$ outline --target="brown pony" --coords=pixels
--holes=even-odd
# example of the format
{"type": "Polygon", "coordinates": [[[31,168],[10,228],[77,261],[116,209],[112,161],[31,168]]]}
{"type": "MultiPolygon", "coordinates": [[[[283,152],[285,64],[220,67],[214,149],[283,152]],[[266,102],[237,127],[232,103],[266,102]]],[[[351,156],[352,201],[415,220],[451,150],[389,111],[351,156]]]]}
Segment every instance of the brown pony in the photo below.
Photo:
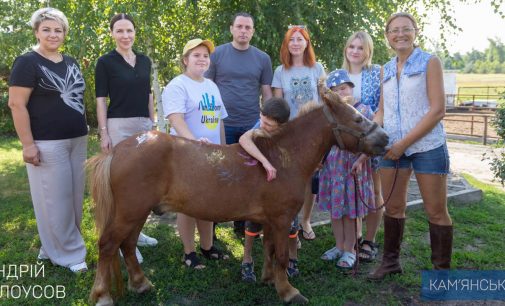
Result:
{"type": "Polygon", "coordinates": [[[353,151],[362,151],[368,154],[382,153],[389,139],[380,127],[365,118],[352,107],[340,101],[339,97],[319,82],[324,104],[289,122],[274,135],[256,137],[255,143],[278,171],[276,180],[267,182],[262,166],[243,151],[238,144],[222,146],[194,141],[157,132],[149,132],[130,137],[116,146],[111,155],[99,154],[88,161],[92,194],[96,207],[95,211],[96,225],[99,232],[99,258],[95,280],[90,296],[91,300],[99,305],[114,304],[110,294],[111,276],[115,277],[116,289],[122,294],[122,286],[118,250],[122,249],[129,277],[128,288],[139,293],[149,290],[153,286],[145,276],[135,256],[135,247],[139,233],[150,212],[180,212],[199,219],[220,222],[234,220],[250,220],[264,225],[264,261],[261,280],[273,284],[284,302],[304,303],[309,301],[288,282],[286,271],[288,260],[288,234],[290,223],[301,208],[304,198],[304,188],[324,155],[334,145],[353,151]]]}

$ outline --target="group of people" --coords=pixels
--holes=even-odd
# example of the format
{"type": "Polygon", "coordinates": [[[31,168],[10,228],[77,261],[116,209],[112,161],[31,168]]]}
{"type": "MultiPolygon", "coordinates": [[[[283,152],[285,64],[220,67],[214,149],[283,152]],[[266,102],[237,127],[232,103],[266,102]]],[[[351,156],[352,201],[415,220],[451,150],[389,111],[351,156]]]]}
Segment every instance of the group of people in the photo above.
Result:
{"type": "MultiPolygon", "coordinates": [[[[326,85],[365,116],[383,126],[391,138],[383,157],[371,157],[360,153],[355,154],[333,147],[306,188],[301,220],[294,219],[290,230],[288,276],[298,275],[298,236],[311,241],[316,238],[310,223],[312,209],[317,197],[318,208],[329,211],[336,244],[322,254],[321,259],[336,262],[337,268],[350,269],[358,260],[374,261],[379,251],[375,237],[382,219],[383,193],[388,195],[384,216],[384,249],[381,265],[368,276],[375,281],[402,271],[399,259],[404,226],[408,181],[414,169],[429,220],[433,268],[449,270],[452,250],[452,222],[447,210],[446,191],[449,160],[442,120],[445,110],[441,62],[438,58],[421,50],[414,42],[419,31],[415,19],[409,13],[395,13],[386,22],[385,35],[395,56],[382,67],[372,64],[373,44],[371,37],[363,30],[352,34],[344,47],[342,68],[327,74],[326,85]],[[363,217],[366,225],[366,234],[361,230],[363,217]]],[[[163,116],[170,120],[171,134],[199,141],[218,144],[238,143],[265,168],[266,180],[275,180],[278,171],[254,144],[255,133],[273,133],[289,120],[304,113],[312,100],[321,103],[317,85],[326,72],[316,58],[308,30],[304,25],[289,26],[280,49],[280,65],[273,71],[269,55],[250,44],[254,31],[254,19],[249,13],[236,13],[230,23],[232,42],[215,47],[211,41],[197,38],[187,42],[181,53],[181,74],[170,81],[162,93],[163,116]]],[[[84,188],[84,167],[87,145],[87,130],[83,97],[85,84],[76,60],[59,52],[69,28],[65,15],[55,8],[43,8],[33,14],[31,23],[37,42],[35,49],[15,59],[9,81],[9,102],[16,130],[23,147],[23,159],[26,164],[41,246],[38,257],[77,272],[86,271],[86,250],[80,229],[84,188]]],[[[154,125],[154,105],[151,90],[151,60],[133,49],[136,30],[134,20],[128,14],[117,14],[110,21],[110,33],[117,47],[97,60],[95,74],[98,127],[102,152],[109,153],[116,144],[134,134],[151,130],[154,125]]],[[[214,245],[215,224],[178,213],[177,226],[184,248],[183,263],[190,268],[205,268],[195,249],[195,227],[200,235],[200,254],[211,260],[227,259],[228,255],[214,245]]],[[[245,234],[241,276],[244,281],[256,281],[251,247],[262,229],[260,224],[238,221],[233,223],[236,231],[245,234]]],[[[141,233],[137,245],[157,245],[157,240],[141,233]]],[[[136,256],[141,263],[142,256],[137,248],[136,256]]]]}

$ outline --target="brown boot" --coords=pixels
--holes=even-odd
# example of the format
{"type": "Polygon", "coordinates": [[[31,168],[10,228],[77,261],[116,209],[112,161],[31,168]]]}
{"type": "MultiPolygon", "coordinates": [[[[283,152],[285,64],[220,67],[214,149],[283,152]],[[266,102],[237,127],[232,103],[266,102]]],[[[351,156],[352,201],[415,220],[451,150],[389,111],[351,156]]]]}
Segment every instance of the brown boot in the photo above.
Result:
{"type": "Polygon", "coordinates": [[[384,214],[384,249],[381,265],[367,276],[369,280],[382,280],[386,276],[391,274],[402,273],[402,269],[399,260],[400,252],[400,248],[403,236],[405,222],[405,218],[399,219],[390,217],[384,214]]]}
{"type": "Polygon", "coordinates": [[[432,224],[434,223],[429,222],[430,237],[431,247],[432,252],[431,259],[433,266],[434,270],[443,270],[450,269],[451,257],[452,251],[453,229],[452,225],[447,226],[432,224]]]}

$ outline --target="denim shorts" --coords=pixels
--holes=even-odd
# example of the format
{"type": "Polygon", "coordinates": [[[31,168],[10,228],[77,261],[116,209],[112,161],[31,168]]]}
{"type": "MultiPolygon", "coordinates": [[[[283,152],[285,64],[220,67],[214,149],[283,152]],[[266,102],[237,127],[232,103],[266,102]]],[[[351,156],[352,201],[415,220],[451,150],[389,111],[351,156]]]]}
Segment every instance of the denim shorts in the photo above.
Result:
{"type": "Polygon", "coordinates": [[[380,168],[396,168],[398,163],[398,168],[403,169],[413,169],[415,173],[426,174],[449,174],[450,165],[449,156],[446,143],[445,144],[437,148],[424,152],[415,153],[409,156],[403,154],[398,161],[381,159],[380,168]]]}

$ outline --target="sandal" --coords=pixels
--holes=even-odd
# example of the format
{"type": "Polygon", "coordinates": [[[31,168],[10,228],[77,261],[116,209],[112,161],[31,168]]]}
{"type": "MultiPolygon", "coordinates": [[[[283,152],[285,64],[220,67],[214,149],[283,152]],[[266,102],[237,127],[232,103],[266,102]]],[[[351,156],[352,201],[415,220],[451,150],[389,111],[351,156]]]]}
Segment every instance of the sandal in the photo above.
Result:
{"type": "Polygon", "coordinates": [[[321,259],[326,261],[330,261],[338,259],[342,256],[342,251],[335,246],[335,247],[332,248],[328,250],[320,257],[321,259]]]}
{"type": "Polygon", "coordinates": [[[204,249],[200,247],[200,250],[203,256],[208,259],[211,260],[225,260],[229,259],[229,256],[225,254],[220,250],[215,247],[216,246],[210,246],[212,247],[208,250],[204,250],[204,249]]]}
{"type": "Polygon", "coordinates": [[[363,240],[360,244],[358,257],[364,262],[371,262],[375,261],[378,253],[378,244],[368,240],[363,240]],[[370,250],[363,248],[364,245],[367,245],[370,249],[370,250]]]}
{"type": "Polygon", "coordinates": [[[313,240],[317,237],[316,236],[313,230],[307,231],[306,232],[300,224],[300,229],[299,233],[300,237],[301,237],[306,240],[313,240]]]}
{"type": "Polygon", "coordinates": [[[342,256],[338,261],[336,265],[337,267],[338,268],[347,270],[353,268],[356,262],[356,255],[350,252],[344,252],[342,256]]]}
{"type": "Polygon", "coordinates": [[[199,258],[197,257],[196,252],[192,252],[188,254],[184,254],[183,261],[184,265],[189,268],[193,268],[197,270],[204,269],[206,266],[201,263],[199,258]]]}

